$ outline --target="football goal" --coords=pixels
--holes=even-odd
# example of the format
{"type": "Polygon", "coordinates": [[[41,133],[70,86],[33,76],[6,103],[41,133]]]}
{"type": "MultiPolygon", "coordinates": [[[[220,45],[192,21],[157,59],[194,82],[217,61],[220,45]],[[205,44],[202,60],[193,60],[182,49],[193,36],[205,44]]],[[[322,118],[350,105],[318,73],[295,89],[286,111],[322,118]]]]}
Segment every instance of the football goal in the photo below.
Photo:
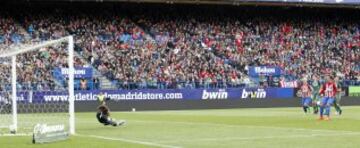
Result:
{"type": "Polygon", "coordinates": [[[0,49],[0,135],[9,135],[32,134],[34,128],[37,124],[58,125],[64,125],[65,129],[70,134],[75,134],[74,99],[74,43],[72,35],[54,40],[46,41],[19,46],[7,49],[0,49]],[[56,97],[57,95],[65,96],[67,97],[56,97]]]}

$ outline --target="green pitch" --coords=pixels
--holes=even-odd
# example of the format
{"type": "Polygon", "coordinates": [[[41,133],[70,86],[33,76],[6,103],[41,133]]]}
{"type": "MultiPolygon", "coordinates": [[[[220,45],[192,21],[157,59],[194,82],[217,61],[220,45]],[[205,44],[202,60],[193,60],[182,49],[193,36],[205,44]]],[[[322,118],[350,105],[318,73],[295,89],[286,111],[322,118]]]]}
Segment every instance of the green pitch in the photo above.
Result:
{"type": "Polygon", "coordinates": [[[322,148],[359,147],[360,143],[360,107],[344,107],[344,113],[341,117],[333,115],[332,121],[317,121],[317,116],[310,114],[304,114],[301,108],[280,108],[258,109],[232,109],[210,110],[163,111],[131,112],[112,112],[113,118],[128,120],[124,127],[105,127],[97,123],[93,113],[76,113],[76,129],[77,135],[73,136],[68,140],[49,144],[31,144],[31,136],[15,137],[0,137],[0,148],[24,148],[28,147],[37,148],[130,148],[152,147],[169,148],[183,147],[198,148],[202,147],[219,148],[231,148],[248,147],[255,148],[259,147],[266,148],[322,148]]]}

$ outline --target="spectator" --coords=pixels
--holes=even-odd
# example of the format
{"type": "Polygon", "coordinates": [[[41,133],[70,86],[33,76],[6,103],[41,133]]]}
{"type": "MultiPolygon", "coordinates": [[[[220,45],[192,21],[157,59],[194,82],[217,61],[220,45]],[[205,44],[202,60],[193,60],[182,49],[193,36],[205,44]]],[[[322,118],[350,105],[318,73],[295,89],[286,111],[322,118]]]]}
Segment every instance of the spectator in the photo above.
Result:
{"type": "Polygon", "coordinates": [[[87,80],[85,79],[81,79],[80,82],[80,89],[83,90],[87,90],[88,88],[87,84],[87,80]]]}

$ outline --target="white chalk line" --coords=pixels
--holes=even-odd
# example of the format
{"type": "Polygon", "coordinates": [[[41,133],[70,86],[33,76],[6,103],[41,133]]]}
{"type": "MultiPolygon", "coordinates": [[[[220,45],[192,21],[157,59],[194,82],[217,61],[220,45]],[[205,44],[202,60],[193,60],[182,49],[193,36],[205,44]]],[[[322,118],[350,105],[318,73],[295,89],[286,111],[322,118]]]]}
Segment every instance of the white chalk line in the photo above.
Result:
{"type": "MultiPolygon", "coordinates": [[[[102,136],[94,135],[88,135],[76,134],[73,136],[88,137],[95,138],[99,139],[115,141],[120,141],[129,143],[133,143],[138,144],[152,146],[163,148],[182,148],[178,146],[177,146],[162,144],[152,142],[144,141],[134,140],[122,138],[115,138],[102,136]]],[[[26,136],[30,136],[33,134],[0,134],[0,137],[19,137],[26,136]]]]}
{"type": "Polygon", "coordinates": [[[21,137],[26,136],[30,136],[33,134],[28,133],[24,133],[10,134],[6,133],[4,134],[0,134],[0,137],[21,137]]]}
{"type": "Polygon", "coordinates": [[[114,141],[120,141],[130,143],[145,145],[158,147],[163,148],[182,148],[179,146],[177,146],[162,144],[152,142],[136,140],[129,139],[123,138],[115,138],[102,136],[94,135],[82,135],[76,134],[76,136],[85,137],[95,138],[100,139],[114,141]]]}
{"type": "Polygon", "coordinates": [[[136,122],[140,122],[147,123],[151,122],[160,123],[183,124],[195,125],[193,124],[201,125],[223,126],[233,127],[237,127],[262,128],[272,129],[291,130],[307,131],[318,132],[323,132],[318,134],[317,133],[309,134],[290,135],[278,136],[271,136],[249,137],[226,137],[210,138],[192,139],[176,140],[170,141],[172,140],[161,141],[158,143],[166,143],[164,144],[160,144],[151,142],[146,142],[142,141],[132,140],[121,138],[112,138],[93,135],[89,135],[95,138],[120,141],[134,143],[160,147],[167,148],[177,148],[180,146],[164,145],[166,144],[179,143],[181,143],[189,141],[199,141],[197,142],[206,141],[217,141],[236,140],[247,141],[252,140],[273,139],[286,139],[299,138],[320,137],[342,136],[353,135],[360,135],[360,132],[345,131],[337,130],[315,130],[311,129],[295,128],[272,127],[266,126],[250,126],[221,124],[205,123],[182,122],[177,122],[157,121],[153,121],[135,120],[131,120],[129,121],[136,122]]]}

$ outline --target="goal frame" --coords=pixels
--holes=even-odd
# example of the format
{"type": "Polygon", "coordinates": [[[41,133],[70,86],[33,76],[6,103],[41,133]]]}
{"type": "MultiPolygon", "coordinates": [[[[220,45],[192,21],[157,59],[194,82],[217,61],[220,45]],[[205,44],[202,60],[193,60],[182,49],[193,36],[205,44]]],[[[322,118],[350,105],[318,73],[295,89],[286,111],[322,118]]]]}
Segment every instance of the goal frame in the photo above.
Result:
{"type": "Polygon", "coordinates": [[[0,58],[11,57],[11,88],[12,92],[11,96],[12,100],[12,125],[11,125],[15,133],[17,133],[16,132],[18,128],[17,109],[17,96],[16,83],[17,79],[16,70],[16,56],[19,54],[37,50],[40,48],[42,48],[50,46],[54,44],[66,42],[68,43],[68,65],[69,71],[68,75],[69,75],[68,87],[69,99],[68,98],[69,106],[69,133],[72,135],[76,134],[75,133],[75,115],[74,110],[75,112],[74,101],[75,101],[74,94],[74,44],[74,40],[73,36],[69,36],[65,37],[54,40],[47,41],[30,47],[23,48],[19,47],[14,49],[8,50],[0,55],[0,58]]]}

